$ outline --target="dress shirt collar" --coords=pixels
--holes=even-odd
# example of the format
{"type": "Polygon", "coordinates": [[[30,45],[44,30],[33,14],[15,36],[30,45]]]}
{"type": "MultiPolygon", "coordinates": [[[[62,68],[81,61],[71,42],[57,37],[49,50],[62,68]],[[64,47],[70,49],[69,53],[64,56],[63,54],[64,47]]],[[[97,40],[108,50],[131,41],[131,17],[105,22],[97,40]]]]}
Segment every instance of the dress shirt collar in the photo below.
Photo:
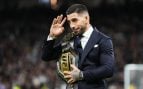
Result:
{"type": "Polygon", "coordinates": [[[93,31],[94,30],[92,26],[91,25],[87,31],[83,33],[83,37],[88,38],[90,37],[93,31]]]}

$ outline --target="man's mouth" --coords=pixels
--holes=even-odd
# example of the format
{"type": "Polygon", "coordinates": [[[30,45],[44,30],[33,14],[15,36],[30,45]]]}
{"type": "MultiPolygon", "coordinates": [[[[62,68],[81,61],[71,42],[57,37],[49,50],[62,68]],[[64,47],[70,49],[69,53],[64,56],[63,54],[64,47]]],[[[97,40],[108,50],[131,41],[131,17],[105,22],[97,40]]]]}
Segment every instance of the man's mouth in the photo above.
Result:
{"type": "Polygon", "coordinates": [[[80,31],[78,29],[74,30],[76,29],[73,30],[74,33],[78,33],[80,31]]]}
{"type": "Polygon", "coordinates": [[[77,29],[73,29],[74,32],[79,32],[80,29],[78,27],[77,29]]]}

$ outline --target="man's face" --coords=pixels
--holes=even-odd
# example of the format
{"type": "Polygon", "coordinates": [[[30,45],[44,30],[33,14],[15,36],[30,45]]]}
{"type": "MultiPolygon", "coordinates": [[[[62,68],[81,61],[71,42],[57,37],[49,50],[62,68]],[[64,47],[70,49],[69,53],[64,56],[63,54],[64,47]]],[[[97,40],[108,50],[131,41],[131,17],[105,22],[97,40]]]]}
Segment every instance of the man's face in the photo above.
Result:
{"type": "Polygon", "coordinates": [[[72,13],[72,14],[67,15],[67,20],[70,26],[70,27],[76,36],[77,35],[84,33],[86,31],[88,19],[87,20],[87,16],[80,14],[76,13],[72,13]]]}

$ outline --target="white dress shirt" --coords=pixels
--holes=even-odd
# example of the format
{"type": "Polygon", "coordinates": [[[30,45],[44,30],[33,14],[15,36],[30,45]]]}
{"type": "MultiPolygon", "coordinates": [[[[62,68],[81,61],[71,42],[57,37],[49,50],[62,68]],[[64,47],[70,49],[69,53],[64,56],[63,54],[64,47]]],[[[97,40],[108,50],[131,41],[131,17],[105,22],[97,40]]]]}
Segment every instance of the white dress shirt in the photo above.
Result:
{"type": "Polygon", "coordinates": [[[93,31],[93,27],[91,25],[90,27],[87,31],[83,33],[83,37],[81,39],[81,44],[83,49],[84,49],[91,35],[93,31]]]}
{"type": "MultiPolygon", "coordinates": [[[[93,27],[91,25],[88,30],[85,32],[84,32],[82,36],[83,36],[81,39],[81,45],[83,49],[84,49],[93,31],[93,27]]],[[[73,48],[73,42],[74,41],[70,42],[70,43],[73,48]]]]}

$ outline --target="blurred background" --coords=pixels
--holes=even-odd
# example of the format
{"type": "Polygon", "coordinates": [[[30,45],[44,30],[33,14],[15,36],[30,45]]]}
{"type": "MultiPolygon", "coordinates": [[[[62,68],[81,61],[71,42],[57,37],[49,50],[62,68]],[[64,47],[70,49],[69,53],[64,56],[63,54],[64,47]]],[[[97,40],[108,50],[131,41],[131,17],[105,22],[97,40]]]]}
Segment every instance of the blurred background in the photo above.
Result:
{"type": "MultiPolygon", "coordinates": [[[[130,64],[142,64],[143,62],[143,13],[142,15],[143,7],[143,0],[0,0],[0,89],[64,89],[63,87],[65,86],[62,81],[56,74],[56,65],[55,60],[47,63],[41,60],[41,50],[43,42],[47,37],[51,23],[53,18],[63,13],[64,15],[67,8],[74,3],[80,3],[84,4],[88,7],[91,18],[91,23],[95,26],[101,31],[105,33],[113,38],[114,47],[116,62],[115,75],[111,78],[107,79],[108,83],[108,89],[124,89],[124,69],[125,65],[130,64]]],[[[131,89],[136,89],[135,87],[131,89]]]]}

